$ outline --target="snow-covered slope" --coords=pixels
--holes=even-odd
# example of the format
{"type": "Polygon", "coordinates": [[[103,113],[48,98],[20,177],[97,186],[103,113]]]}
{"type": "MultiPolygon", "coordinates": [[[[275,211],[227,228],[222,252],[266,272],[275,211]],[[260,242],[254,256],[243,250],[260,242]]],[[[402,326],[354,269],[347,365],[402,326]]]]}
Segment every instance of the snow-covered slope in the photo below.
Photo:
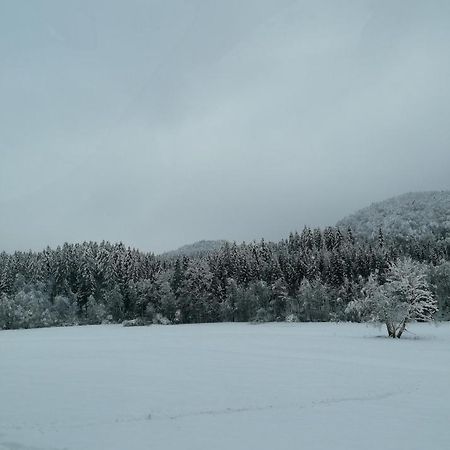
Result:
{"type": "Polygon", "coordinates": [[[386,235],[397,236],[413,236],[417,237],[427,235],[431,233],[440,235],[450,232],[450,191],[433,191],[428,192],[407,193],[372,205],[357,212],[341,220],[337,225],[344,228],[351,227],[356,234],[371,237],[378,232],[380,226],[386,235]]]}
{"type": "Polygon", "coordinates": [[[450,386],[450,326],[415,325],[410,329],[416,334],[408,334],[400,340],[384,339],[385,331],[359,324],[258,324],[218,324],[138,327],[102,326],[6,331],[0,331],[0,450],[142,450],[247,450],[251,449],[372,450],[448,450],[450,446],[450,386]]]}
{"type": "Polygon", "coordinates": [[[202,240],[197,242],[190,244],[185,245],[175,250],[169,251],[162,254],[162,256],[171,257],[187,256],[191,257],[196,256],[200,256],[211,252],[220,249],[222,245],[227,241],[223,240],[202,240]]]}

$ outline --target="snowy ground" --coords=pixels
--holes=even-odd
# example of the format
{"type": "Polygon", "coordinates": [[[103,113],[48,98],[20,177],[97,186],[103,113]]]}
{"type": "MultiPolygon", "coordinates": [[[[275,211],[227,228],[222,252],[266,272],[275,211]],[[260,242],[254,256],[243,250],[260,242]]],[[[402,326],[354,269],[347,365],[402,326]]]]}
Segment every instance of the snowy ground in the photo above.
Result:
{"type": "Polygon", "coordinates": [[[411,450],[450,450],[450,325],[416,325],[410,328],[416,335],[408,334],[400,340],[384,339],[384,329],[348,324],[210,324],[204,325],[160,326],[125,328],[118,326],[101,326],[9,331],[0,331],[0,449],[17,450],[67,449],[91,450],[175,449],[186,450],[244,449],[411,450]]]}

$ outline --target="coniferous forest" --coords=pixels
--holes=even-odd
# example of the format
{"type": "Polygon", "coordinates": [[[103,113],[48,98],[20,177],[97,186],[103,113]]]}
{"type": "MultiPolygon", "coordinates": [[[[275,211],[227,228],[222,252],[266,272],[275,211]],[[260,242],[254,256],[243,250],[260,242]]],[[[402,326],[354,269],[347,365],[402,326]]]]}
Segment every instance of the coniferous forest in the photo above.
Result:
{"type": "Polygon", "coordinates": [[[39,252],[0,253],[0,329],[124,322],[129,325],[155,323],[165,324],[234,321],[326,321],[359,320],[346,310],[347,305],[361,296],[368,278],[373,274],[382,285],[389,264],[401,257],[408,257],[426,266],[428,279],[439,308],[437,318],[446,319],[450,317],[450,238],[445,235],[430,235],[416,239],[386,238],[381,228],[375,238],[356,238],[350,229],[328,227],[322,230],[306,228],[300,233],[291,233],[288,238],[276,243],[264,241],[238,244],[225,242],[220,249],[190,257],[173,255],[159,256],[125,247],[122,243],[96,242],[69,244],[39,252]]]}

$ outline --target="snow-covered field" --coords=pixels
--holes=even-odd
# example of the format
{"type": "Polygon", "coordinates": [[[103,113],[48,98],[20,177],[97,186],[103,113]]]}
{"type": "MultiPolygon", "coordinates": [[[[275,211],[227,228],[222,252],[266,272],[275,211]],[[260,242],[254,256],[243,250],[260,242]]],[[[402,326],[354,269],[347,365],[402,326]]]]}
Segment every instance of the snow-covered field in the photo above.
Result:
{"type": "Polygon", "coordinates": [[[414,325],[401,341],[384,338],[385,330],[352,324],[208,324],[127,328],[116,326],[100,326],[8,331],[0,331],[0,449],[17,450],[68,449],[91,450],[175,449],[186,450],[244,449],[411,450],[450,450],[450,325],[414,325]]]}

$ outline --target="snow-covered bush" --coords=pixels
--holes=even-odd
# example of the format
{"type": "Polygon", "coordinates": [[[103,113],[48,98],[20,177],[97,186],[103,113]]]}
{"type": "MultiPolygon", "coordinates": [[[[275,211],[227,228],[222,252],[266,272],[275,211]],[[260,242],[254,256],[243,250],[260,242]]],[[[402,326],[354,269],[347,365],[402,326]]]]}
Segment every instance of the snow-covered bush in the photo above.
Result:
{"type": "Polygon", "coordinates": [[[54,318],[58,325],[72,325],[77,323],[76,312],[76,305],[69,297],[61,295],[57,295],[53,302],[52,309],[54,318]]]}
{"type": "Polygon", "coordinates": [[[171,288],[170,284],[166,279],[161,279],[159,284],[160,306],[160,310],[162,315],[172,321],[175,317],[177,306],[176,298],[171,288]]]}
{"type": "Polygon", "coordinates": [[[172,322],[166,317],[159,313],[156,313],[153,318],[153,324],[168,325],[172,324],[172,322]]]}
{"type": "Polygon", "coordinates": [[[137,319],[128,320],[124,320],[121,324],[125,327],[144,326],[149,324],[149,323],[141,318],[135,318],[137,319]]]}
{"type": "Polygon", "coordinates": [[[283,278],[279,278],[271,285],[271,297],[269,307],[271,314],[276,321],[281,321],[285,320],[286,305],[289,299],[287,285],[283,278]]]}
{"type": "Polygon", "coordinates": [[[297,322],[299,322],[299,319],[297,315],[293,314],[289,314],[286,318],[286,322],[292,323],[297,322]]]}
{"type": "Polygon", "coordinates": [[[52,305],[47,296],[38,287],[30,284],[25,284],[22,289],[13,296],[2,295],[0,302],[0,327],[4,329],[29,328],[33,328],[50,326],[58,324],[54,314],[52,312],[52,305]]]}
{"type": "Polygon", "coordinates": [[[305,321],[328,321],[330,317],[331,308],[330,304],[332,296],[327,286],[322,283],[318,280],[309,281],[305,279],[302,282],[297,297],[291,301],[292,312],[296,314],[305,321]]]}
{"type": "Polygon", "coordinates": [[[393,338],[400,338],[410,320],[427,321],[432,319],[437,310],[437,304],[426,278],[426,268],[411,259],[407,258],[392,263],[388,272],[385,284],[380,285],[375,274],[371,275],[364,289],[365,296],[352,302],[347,307],[347,314],[357,313],[363,320],[385,323],[389,336],[393,338]]]}
{"type": "Polygon", "coordinates": [[[104,297],[104,303],[106,306],[106,315],[111,315],[114,322],[121,322],[124,317],[124,310],[125,308],[122,294],[121,294],[119,289],[115,286],[112,290],[105,292],[104,297]]]}
{"type": "Polygon", "coordinates": [[[88,299],[86,306],[86,315],[87,323],[92,325],[97,324],[101,324],[105,320],[107,316],[107,312],[105,307],[102,303],[96,302],[95,298],[91,295],[88,299]]]}
{"type": "Polygon", "coordinates": [[[21,310],[19,312],[14,303],[13,298],[3,293],[0,298],[0,329],[9,329],[16,328],[16,324],[20,322],[19,318],[21,314],[21,310]]]}
{"type": "Polygon", "coordinates": [[[272,317],[270,313],[264,308],[259,308],[256,312],[256,314],[252,322],[259,323],[270,322],[272,319],[272,317]]]}

